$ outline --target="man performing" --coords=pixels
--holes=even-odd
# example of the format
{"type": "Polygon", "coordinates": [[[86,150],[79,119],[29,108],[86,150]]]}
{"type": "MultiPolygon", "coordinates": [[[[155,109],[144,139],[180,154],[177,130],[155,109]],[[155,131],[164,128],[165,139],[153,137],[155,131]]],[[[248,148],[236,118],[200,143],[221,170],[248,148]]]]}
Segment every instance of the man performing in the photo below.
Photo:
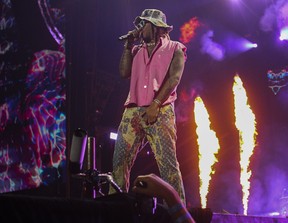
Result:
{"type": "Polygon", "coordinates": [[[140,16],[135,18],[134,25],[138,28],[128,33],[125,38],[124,50],[120,60],[119,69],[122,78],[130,78],[130,91],[127,99],[125,103],[125,109],[118,130],[118,134],[115,146],[113,160],[113,170],[112,175],[116,183],[120,186],[122,190],[127,192],[129,188],[130,172],[140,147],[145,138],[148,140],[155,157],[161,178],[173,186],[185,204],[185,194],[180,170],[176,155],[176,128],[174,108],[174,101],[177,99],[176,90],[182,75],[186,58],[186,48],[182,43],[170,40],[169,33],[173,27],[166,23],[166,16],[162,11],[155,9],[145,9],[140,16]],[[137,45],[133,45],[137,41],[141,42],[137,45]]]}

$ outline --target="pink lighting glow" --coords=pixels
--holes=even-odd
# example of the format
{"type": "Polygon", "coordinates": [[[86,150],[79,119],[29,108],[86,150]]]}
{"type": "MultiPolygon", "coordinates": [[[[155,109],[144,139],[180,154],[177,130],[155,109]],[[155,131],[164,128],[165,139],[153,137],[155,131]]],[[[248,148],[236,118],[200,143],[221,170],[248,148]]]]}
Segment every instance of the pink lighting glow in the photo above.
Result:
{"type": "Polygon", "coordinates": [[[199,21],[196,17],[193,17],[186,23],[181,26],[180,30],[181,32],[180,41],[184,43],[184,44],[188,43],[195,37],[196,33],[196,29],[201,26],[201,25],[199,21]]]}

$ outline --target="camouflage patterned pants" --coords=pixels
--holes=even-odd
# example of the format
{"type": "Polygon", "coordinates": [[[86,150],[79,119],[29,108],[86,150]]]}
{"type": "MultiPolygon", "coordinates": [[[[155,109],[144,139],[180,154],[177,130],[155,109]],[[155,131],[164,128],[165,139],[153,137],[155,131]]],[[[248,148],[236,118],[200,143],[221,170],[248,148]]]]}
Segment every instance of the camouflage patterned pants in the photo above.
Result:
{"type": "Polygon", "coordinates": [[[161,108],[157,120],[157,122],[151,125],[147,125],[143,120],[142,115],[146,108],[144,107],[140,107],[126,108],[123,114],[121,122],[119,126],[117,140],[115,146],[113,160],[113,172],[112,174],[115,182],[120,186],[122,190],[127,192],[129,188],[130,172],[144,138],[146,137],[150,145],[155,157],[159,170],[162,179],[171,184],[179,194],[185,204],[185,195],[181,173],[179,168],[179,164],[176,157],[176,129],[174,109],[173,105],[167,105],[161,108]]]}

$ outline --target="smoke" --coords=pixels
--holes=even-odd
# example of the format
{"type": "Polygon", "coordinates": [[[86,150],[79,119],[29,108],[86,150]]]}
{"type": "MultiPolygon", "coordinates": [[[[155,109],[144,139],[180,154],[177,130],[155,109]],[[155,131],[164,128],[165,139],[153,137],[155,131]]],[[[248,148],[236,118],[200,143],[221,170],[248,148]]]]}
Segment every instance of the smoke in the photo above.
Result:
{"type": "Polygon", "coordinates": [[[195,81],[192,86],[189,87],[189,89],[184,89],[179,92],[179,94],[176,107],[175,106],[175,111],[177,118],[177,122],[180,123],[184,123],[188,121],[192,113],[194,104],[194,100],[199,93],[202,92],[203,87],[202,84],[202,83],[195,81]]]}
{"type": "Polygon", "coordinates": [[[267,125],[262,127],[261,137],[259,140],[258,154],[251,167],[254,171],[251,183],[251,196],[249,199],[249,213],[264,215],[268,215],[274,212],[280,212],[284,206],[287,208],[287,193],[286,196],[286,201],[283,205],[282,200],[283,192],[288,189],[287,157],[287,145],[288,141],[287,136],[288,133],[287,124],[282,121],[278,124],[273,124],[267,123],[267,125]]]}
{"type": "Polygon", "coordinates": [[[287,186],[287,178],[286,174],[283,170],[272,164],[268,164],[263,170],[263,175],[261,180],[257,179],[253,180],[253,186],[251,191],[251,195],[249,202],[249,212],[252,213],[262,215],[268,215],[273,212],[281,212],[282,205],[281,203],[281,199],[283,192],[287,186]]]}
{"type": "Polygon", "coordinates": [[[265,10],[264,14],[260,20],[260,26],[261,30],[267,32],[272,31],[275,26],[279,27],[277,28],[282,28],[288,26],[288,0],[278,0],[277,2],[271,5],[265,10]]]}
{"type": "Polygon", "coordinates": [[[210,30],[205,34],[203,35],[201,41],[202,45],[201,52],[205,54],[205,53],[209,55],[214,59],[218,61],[220,61],[224,59],[225,50],[224,49],[221,45],[215,42],[213,42],[212,37],[214,36],[214,32],[211,30],[210,30]]]}

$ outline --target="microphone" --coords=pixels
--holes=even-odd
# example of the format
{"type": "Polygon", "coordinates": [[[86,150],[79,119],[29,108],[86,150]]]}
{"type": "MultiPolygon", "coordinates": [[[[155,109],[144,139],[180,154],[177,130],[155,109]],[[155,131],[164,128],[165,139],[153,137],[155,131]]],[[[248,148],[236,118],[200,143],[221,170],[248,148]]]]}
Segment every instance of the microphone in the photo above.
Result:
{"type": "Polygon", "coordinates": [[[87,132],[84,130],[80,128],[79,128],[75,130],[73,135],[72,140],[70,155],[70,164],[69,169],[72,174],[76,174],[81,172],[82,168],[83,161],[84,159],[87,141],[87,132]]]}
{"type": "Polygon", "coordinates": [[[138,37],[134,35],[137,33],[138,33],[138,29],[134,29],[134,30],[130,32],[127,34],[123,35],[118,38],[120,40],[125,40],[131,37],[138,37]]]}
{"type": "Polygon", "coordinates": [[[133,36],[135,38],[137,37],[136,34],[138,35],[140,30],[144,27],[146,22],[143,20],[142,20],[136,25],[135,23],[135,26],[136,28],[128,33],[128,34],[120,36],[118,39],[120,40],[124,40],[128,39],[128,38],[133,36]]]}

